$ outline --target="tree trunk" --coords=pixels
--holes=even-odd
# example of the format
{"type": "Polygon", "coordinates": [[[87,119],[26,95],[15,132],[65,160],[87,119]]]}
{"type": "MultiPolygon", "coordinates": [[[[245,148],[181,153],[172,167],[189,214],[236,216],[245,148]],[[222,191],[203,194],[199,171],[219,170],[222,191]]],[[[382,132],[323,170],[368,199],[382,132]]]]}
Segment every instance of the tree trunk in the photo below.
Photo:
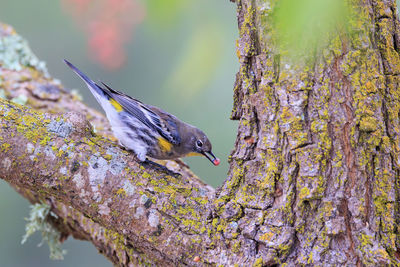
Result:
{"type": "MultiPolygon", "coordinates": [[[[25,93],[29,105],[38,111],[0,100],[0,167],[0,177],[17,187],[18,191],[33,202],[46,201],[60,218],[55,223],[63,234],[91,240],[97,248],[118,265],[156,264],[161,265],[224,265],[255,266],[282,264],[293,265],[400,265],[398,251],[399,197],[400,139],[400,95],[397,88],[400,81],[399,28],[394,1],[348,1],[355,13],[350,16],[351,34],[339,32],[332,35],[327,46],[316,49],[312,60],[299,60],[296,65],[276,47],[270,17],[278,1],[237,0],[240,38],[237,49],[240,63],[235,85],[232,118],[240,120],[237,139],[230,160],[230,171],[224,184],[216,191],[201,182],[179,162],[168,162],[168,167],[183,174],[179,179],[153,169],[145,169],[129,154],[111,142],[93,134],[83,116],[71,113],[56,117],[47,113],[74,111],[85,114],[103,134],[110,135],[107,123],[102,116],[87,108],[40,72],[29,62],[19,70],[1,63],[1,77],[9,98],[25,93]]],[[[3,39],[16,36],[4,25],[0,33],[3,39]]]]}
{"type": "Polygon", "coordinates": [[[349,1],[351,35],[336,31],[326,47],[320,47],[315,53],[313,60],[306,63],[294,65],[290,58],[278,54],[278,48],[269,40],[274,40],[270,17],[278,1],[244,1],[238,1],[238,15],[240,34],[238,48],[241,65],[235,88],[235,103],[232,118],[240,120],[238,135],[231,161],[230,176],[218,197],[224,200],[221,209],[234,203],[240,206],[244,213],[238,223],[243,239],[241,243],[253,248],[253,257],[259,257],[263,263],[311,264],[330,265],[367,265],[400,264],[397,250],[398,244],[398,182],[400,162],[399,151],[399,90],[400,58],[397,50],[399,46],[399,24],[397,19],[395,1],[349,1]]]}

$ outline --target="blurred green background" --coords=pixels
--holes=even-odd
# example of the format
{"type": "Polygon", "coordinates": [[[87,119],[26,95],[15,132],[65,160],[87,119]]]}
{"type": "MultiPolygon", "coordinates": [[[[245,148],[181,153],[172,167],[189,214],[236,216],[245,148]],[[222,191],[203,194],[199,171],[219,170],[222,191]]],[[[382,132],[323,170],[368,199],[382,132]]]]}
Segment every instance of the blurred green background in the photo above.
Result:
{"type": "MultiPolygon", "coordinates": [[[[239,67],[235,53],[235,41],[238,36],[235,5],[227,0],[204,0],[200,1],[188,0],[156,0],[140,1],[146,10],[144,20],[135,27],[130,43],[126,47],[127,56],[125,66],[115,71],[109,71],[89,58],[87,51],[87,39],[78,22],[64,8],[60,0],[42,0],[28,1],[0,0],[0,21],[11,25],[24,37],[29,41],[30,46],[39,59],[44,60],[52,77],[59,78],[67,88],[75,88],[79,90],[87,104],[100,109],[94,99],[81,81],[62,62],[62,58],[67,58],[95,80],[102,80],[113,87],[139,99],[146,103],[158,106],[203,130],[212,141],[214,153],[221,158],[222,164],[216,168],[205,158],[188,158],[184,160],[203,180],[215,187],[221,185],[228,170],[227,158],[234,144],[237,123],[229,120],[232,103],[232,91],[235,74],[239,67]]],[[[63,261],[53,261],[49,259],[49,252],[46,244],[41,247],[36,247],[42,238],[37,232],[25,245],[20,244],[24,231],[24,217],[28,217],[29,203],[12,190],[4,181],[0,180],[0,261],[0,266],[112,266],[109,262],[95,250],[91,243],[68,239],[63,246],[68,252],[63,261]]]]}

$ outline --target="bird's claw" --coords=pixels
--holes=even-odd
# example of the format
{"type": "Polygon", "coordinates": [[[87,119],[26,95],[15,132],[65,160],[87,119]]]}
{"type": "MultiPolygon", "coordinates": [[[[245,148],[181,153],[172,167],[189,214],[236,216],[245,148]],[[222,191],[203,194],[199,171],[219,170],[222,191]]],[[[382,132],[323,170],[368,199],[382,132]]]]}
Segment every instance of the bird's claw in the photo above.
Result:
{"type": "Polygon", "coordinates": [[[145,165],[150,165],[159,170],[167,173],[167,174],[176,178],[177,178],[182,175],[180,174],[170,170],[166,167],[160,164],[155,162],[148,159],[147,159],[142,163],[145,165]]]}

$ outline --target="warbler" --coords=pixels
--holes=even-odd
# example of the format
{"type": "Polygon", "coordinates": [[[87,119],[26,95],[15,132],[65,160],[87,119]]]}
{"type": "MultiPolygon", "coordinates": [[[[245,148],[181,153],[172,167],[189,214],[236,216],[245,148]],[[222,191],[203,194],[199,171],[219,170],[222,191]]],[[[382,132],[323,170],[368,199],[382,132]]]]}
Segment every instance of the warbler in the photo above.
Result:
{"type": "Polygon", "coordinates": [[[123,147],[134,152],[139,160],[143,162],[148,160],[147,157],[164,160],[167,159],[175,159],[187,156],[204,156],[212,162],[216,167],[221,161],[213,155],[211,143],[204,132],[195,127],[180,120],[177,117],[154,106],[148,105],[123,93],[113,89],[104,83],[101,85],[97,84],[72,64],[66,60],[63,61],[84,81],[91,92],[104,110],[112,128],[113,133],[123,147]]]}

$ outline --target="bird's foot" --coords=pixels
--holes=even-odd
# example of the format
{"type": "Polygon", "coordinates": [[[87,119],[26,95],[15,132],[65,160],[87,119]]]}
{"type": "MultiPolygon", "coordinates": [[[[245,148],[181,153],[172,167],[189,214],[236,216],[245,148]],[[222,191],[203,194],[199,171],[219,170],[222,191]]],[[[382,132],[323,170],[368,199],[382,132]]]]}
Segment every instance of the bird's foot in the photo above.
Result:
{"type": "Polygon", "coordinates": [[[158,163],[152,161],[146,158],[146,160],[141,163],[144,165],[153,166],[153,168],[154,168],[167,173],[167,174],[176,178],[177,178],[182,175],[180,174],[170,170],[166,167],[158,163]]]}
{"type": "Polygon", "coordinates": [[[178,158],[179,159],[175,159],[176,162],[180,165],[182,165],[187,168],[190,169],[190,167],[182,160],[178,158]]]}

